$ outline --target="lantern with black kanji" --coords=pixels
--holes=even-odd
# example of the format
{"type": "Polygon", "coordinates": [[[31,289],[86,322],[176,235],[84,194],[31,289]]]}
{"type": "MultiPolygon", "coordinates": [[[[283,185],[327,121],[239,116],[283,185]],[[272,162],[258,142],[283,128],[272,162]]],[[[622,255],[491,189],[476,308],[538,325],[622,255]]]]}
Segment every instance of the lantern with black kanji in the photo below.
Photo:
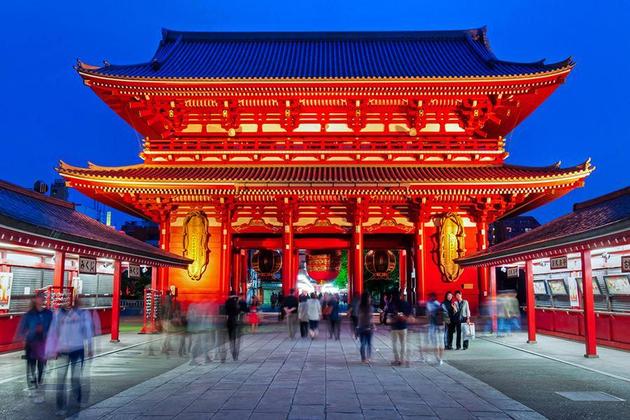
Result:
{"type": "Polygon", "coordinates": [[[365,256],[365,267],[372,275],[371,279],[380,280],[385,280],[389,279],[389,275],[396,269],[396,255],[390,250],[369,250],[365,256]]]}
{"type": "Polygon", "coordinates": [[[309,277],[321,284],[322,283],[328,282],[336,279],[340,272],[341,258],[341,250],[325,251],[317,251],[309,251],[306,256],[306,270],[309,277]]]}
{"type": "Polygon", "coordinates": [[[261,279],[270,279],[278,272],[279,272],[282,266],[282,257],[281,253],[275,250],[262,249],[254,252],[251,263],[253,269],[261,279]]]}

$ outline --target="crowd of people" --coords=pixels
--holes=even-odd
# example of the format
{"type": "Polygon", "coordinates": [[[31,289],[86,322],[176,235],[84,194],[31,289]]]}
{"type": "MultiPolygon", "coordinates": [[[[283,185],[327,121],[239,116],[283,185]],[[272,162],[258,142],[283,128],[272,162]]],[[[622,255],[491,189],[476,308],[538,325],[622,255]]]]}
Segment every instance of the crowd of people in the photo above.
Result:
{"type": "Polygon", "coordinates": [[[35,403],[43,403],[45,399],[43,387],[49,362],[55,360],[56,378],[56,406],[58,415],[64,415],[69,402],[79,405],[87,399],[87,388],[83,382],[83,371],[86,360],[94,354],[93,337],[100,333],[100,322],[97,314],[82,308],[78,297],[66,300],[55,311],[45,308],[45,294],[38,292],[32,300],[30,308],[21,319],[16,335],[24,342],[26,365],[26,376],[29,393],[35,403]],[[70,372],[70,393],[66,384],[68,380],[68,372],[70,372]]]}

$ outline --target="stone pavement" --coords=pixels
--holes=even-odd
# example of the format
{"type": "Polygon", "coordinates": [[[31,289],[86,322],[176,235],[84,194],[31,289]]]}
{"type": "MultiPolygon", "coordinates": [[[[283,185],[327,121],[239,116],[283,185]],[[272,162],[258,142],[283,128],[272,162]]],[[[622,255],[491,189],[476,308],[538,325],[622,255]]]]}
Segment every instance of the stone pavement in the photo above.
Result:
{"type": "Polygon", "coordinates": [[[283,333],[273,332],[243,336],[240,360],[197,366],[183,365],[128,389],[110,398],[81,411],[75,418],[135,419],[141,417],[155,417],[185,419],[225,418],[230,419],[398,419],[402,418],[483,419],[539,419],[541,415],[474,378],[448,365],[439,366],[414,360],[409,368],[392,368],[389,364],[391,352],[387,331],[381,331],[376,334],[374,360],[371,366],[361,364],[358,354],[358,344],[345,331],[340,341],[328,340],[322,336],[314,341],[302,339],[290,340],[283,333]]]}

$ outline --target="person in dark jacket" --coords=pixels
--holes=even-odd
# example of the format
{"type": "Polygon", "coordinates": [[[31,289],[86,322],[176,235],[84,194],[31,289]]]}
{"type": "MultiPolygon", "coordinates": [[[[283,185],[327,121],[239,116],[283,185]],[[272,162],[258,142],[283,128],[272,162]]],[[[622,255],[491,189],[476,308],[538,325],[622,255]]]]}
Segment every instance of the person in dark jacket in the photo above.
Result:
{"type": "Polygon", "coordinates": [[[452,292],[446,292],[444,300],[442,304],[442,309],[444,314],[445,330],[445,350],[452,350],[453,336],[456,330],[455,309],[452,292]]]}
{"type": "Polygon", "coordinates": [[[391,328],[392,349],[394,354],[394,360],[390,363],[395,366],[409,366],[407,354],[407,340],[408,318],[411,314],[411,307],[408,302],[401,299],[399,291],[394,291],[391,296],[391,300],[388,305],[388,310],[391,328]]]}
{"type": "Polygon", "coordinates": [[[330,324],[329,333],[329,338],[333,339],[333,335],[336,341],[340,339],[340,315],[339,300],[340,298],[338,294],[330,296],[327,304],[330,308],[328,318],[330,324]]]}
{"type": "Polygon", "coordinates": [[[232,295],[227,298],[225,305],[226,325],[230,346],[230,350],[234,361],[238,360],[240,348],[240,332],[241,327],[240,322],[243,312],[243,306],[240,304],[238,295],[232,295]]]}
{"type": "MultiPolygon", "coordinates": [[[[371,299],[369,292],[365,291],[361,296],[360,303],[356,305],[357,326],[356,330],[360,340],[360,349],[361,359],[363,363],[370,363],[372,344],[372,338],[374,330],[373,319],[373,311],[371,299]]],[[[355,295],[354,300],[359,301],[359,298],[355,295]]]]}
{"type": "Polygon", "coordinates": [[[47,337],[52,321],[53,315],[51,311],[44,306],[44,295],[39,293],[33,298],[29,311],[24,314],[18,327],[17,334],[17,338],[24,340],[24,344],[26,364],[26,373],[28,389],[33,392],[34,402],[39,403],[44,402],[43,393],[38,392],[41,386],[46,363],[45,350],[47,337]]]}

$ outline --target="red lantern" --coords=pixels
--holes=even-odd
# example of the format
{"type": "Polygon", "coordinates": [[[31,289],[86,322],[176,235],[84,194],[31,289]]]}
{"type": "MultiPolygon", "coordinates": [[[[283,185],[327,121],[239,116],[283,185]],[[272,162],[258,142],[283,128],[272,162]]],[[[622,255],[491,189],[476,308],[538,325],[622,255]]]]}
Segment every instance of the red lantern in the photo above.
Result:
{"type": "Polygon", "coordinates": [[[282,263],[282,256],[279,251],[263,249],[255,251],[252,257],[252,267],[259,277],[265,279],[270,279],[281,269],[282,263]]]}
{"type": "Polygon", "coordinates": [[[306,256],[306,269],[308,276],[319,283],[329,282],[337,278],[340,272],[341,258],[341,252],[339,249],[334,251],[310,251],[306,256]]]}
{"type": "Polygon", "coordinates": [[[371,279],[388,280],[390,273],[394,271],[396,266],[396,256],[391,250],[369,250],[365,257],[365,264],[366,268],[372,275],[371,279]]]}

